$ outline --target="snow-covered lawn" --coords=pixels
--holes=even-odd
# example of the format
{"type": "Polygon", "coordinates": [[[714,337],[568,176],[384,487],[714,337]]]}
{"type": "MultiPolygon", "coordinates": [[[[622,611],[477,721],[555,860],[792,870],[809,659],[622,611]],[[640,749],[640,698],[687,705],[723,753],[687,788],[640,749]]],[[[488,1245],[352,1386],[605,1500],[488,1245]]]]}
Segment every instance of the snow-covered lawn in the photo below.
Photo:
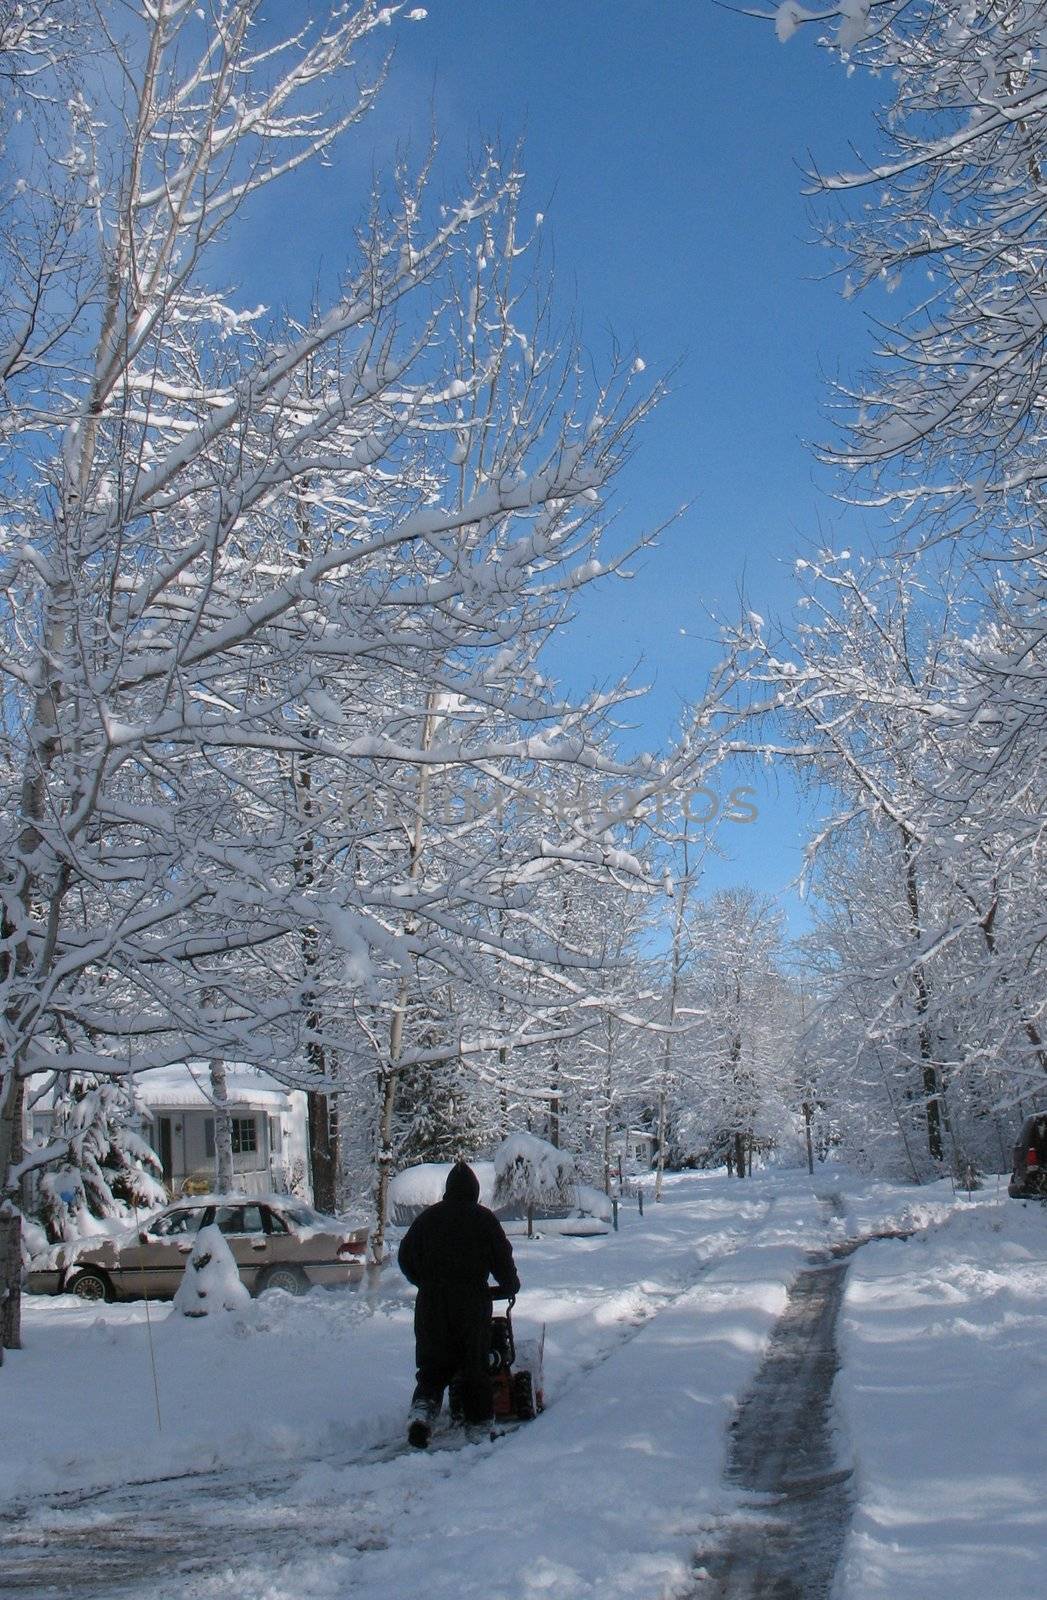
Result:
{"type": "MultiPolygon", "coordinates": [[[[399,1593],[509,1600],[640,1600],[702,1592],[694,1561],[716,1527],[745,1509],[745,1495],[722,1483],[725,1434],[805,1252],[841,1236],[890,1225],[929,1229],[911,1242],[869,1245],[854,1258],[844,1314],[840,1456],[856,1460],[860,1502],[844,1562],[845,1597],[1034,1594],[1032,1552],[1047,1545],[1041,1396],[1047,1352],[1047,1214],[987,1195],[955,1199],[947,1185],[914,1192],[821,1171],[813,1184],[800,1174],[771,1174],[744,1184],[707,1174],[671,1178],[663,1205],[623,1211],[621,1232],[602,1237],[514,1239],[524,1287],[514,1320],[522,1337],[546,1322],[546,1414],[507,1439],[448,1452],[359,1461],[368,1446],[401,1436],[412,1382],[411,1293],[392,1269],[378,1292],[267,1294],[243,1311],[195,1322],[151,1308],[161,1419],[158,1429],[143,1305],[86,1308],[70,1298],[28,1301],[24,1349],[0,1371],[5,1449],[0,1460],[0,1500],[25,1502],[68,1489],[217,1466],[226,1477],[175,1482],[149,1493],[183,1527],[225,1529],[190,1573],[173,1570],[149,1590],[163,1600],[380,1600],[399,1593]]],[[[101,1513],[105,1500],[38,1514],[40,1529],[101,1513]]]]}

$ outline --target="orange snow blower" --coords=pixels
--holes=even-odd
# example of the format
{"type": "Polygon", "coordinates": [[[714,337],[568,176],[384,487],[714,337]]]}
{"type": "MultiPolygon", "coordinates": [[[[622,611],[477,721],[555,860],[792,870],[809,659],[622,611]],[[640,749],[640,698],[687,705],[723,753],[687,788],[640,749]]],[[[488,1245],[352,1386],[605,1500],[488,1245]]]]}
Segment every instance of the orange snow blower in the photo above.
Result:
{"type": "Polygon", "coordinates": [[[523,1421],[531,1420],[544,1409],[543,1365],[545,1328],[544,1323],[538,1340],[515,1341],[510,1313],[516,1301],[513,1295],[508,1299],[505,1314],[492,1316],[489,1363],[493,1386],[494,1414],[496,1422],[523,1421]]]}

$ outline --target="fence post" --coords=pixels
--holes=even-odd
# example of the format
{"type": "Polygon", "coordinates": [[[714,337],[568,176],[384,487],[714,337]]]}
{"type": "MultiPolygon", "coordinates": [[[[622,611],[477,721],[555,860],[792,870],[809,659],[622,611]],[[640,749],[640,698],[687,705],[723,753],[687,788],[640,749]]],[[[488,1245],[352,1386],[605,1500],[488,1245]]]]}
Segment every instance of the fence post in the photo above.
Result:
{"type": "Polygon", "coordinates": [[[642,1217],[644,1213],[644,1195],[642,1186],[638,1186],[638,1203],[639,1215],[642,1217]]]}

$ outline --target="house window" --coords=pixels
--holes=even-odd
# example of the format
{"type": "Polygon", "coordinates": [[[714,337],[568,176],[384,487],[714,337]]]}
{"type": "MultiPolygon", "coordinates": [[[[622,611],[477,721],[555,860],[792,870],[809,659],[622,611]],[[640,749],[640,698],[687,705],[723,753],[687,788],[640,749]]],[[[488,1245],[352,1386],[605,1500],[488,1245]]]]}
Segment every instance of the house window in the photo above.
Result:
{"type": "MultiPolygon", "coordinates": [[[[255,1117],[231,1117],[230,1121],[231,1139],[231,1147],[233,1155],[258,1152],[257,1129],[255,1117]]],[[[205,1151],[207,1157],[214,1157],[216,1153],[215,1136],[215,1119],[210,1117],[204,1121],[205,1151]]]]}
{"type": "Polygon", "coordinates": [[[279,1115],[270,1115],[269,1120],[270,1148],[272,1154],[281,1154],[282,1146],[281,1127],[279,1115]]]}
{"type": "Polygon", "coordinates": [[[256,1153],[258,1148],[256,1123],[254,1117],[234,1117],[230,1119],[232,1142],[232,1151],[234,1155],[239,1154],[256,1153]]]}

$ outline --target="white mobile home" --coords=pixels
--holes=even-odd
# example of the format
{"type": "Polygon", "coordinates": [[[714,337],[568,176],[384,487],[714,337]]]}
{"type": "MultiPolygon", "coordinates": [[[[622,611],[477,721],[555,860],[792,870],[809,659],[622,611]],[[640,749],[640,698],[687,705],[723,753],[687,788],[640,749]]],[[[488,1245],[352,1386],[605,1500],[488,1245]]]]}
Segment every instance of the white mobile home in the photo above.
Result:
{"type": "MultiPolygon", "coordinates": [[[[287,1090],[266,1074],[251,1068],[230,1066],[226,1068],[227,1098],[231,1125],[233,1170],[238,1191],[250,1194],[285,1190],[307,1178],[305,1094],[287,1090]]],[[[137,1095],[150,1124],[142,1131],[160,1159],[165,1183],[172,1194],[213,1190],[217,1173],[214,1108],[208,1069],[201,1062],[153,1071],[136,1080],[137,1095]]]]}
{"type": "MultiPolygon", "coordinates": [[[[238,1064],[226,1067],[227,1099],[231,1124],[234,1175],[238,1191],[250,1194],[309,1190],[305,1093],[286,1089],[262,1071],[238,1064]]],[[[172,1195],[213,1190],[217,1174],[214,1107],[208,1066],[202,1061],[156,1069],[135,1077],[135,1090],[141,1110],[140,1134],[160,1158],[165,1186],[172,1195]]],[[[33,1106],[31,1132],[34,1143],[46,1142],[50,1135],[52,1113],[48,1100],[33,1106]]]]}

